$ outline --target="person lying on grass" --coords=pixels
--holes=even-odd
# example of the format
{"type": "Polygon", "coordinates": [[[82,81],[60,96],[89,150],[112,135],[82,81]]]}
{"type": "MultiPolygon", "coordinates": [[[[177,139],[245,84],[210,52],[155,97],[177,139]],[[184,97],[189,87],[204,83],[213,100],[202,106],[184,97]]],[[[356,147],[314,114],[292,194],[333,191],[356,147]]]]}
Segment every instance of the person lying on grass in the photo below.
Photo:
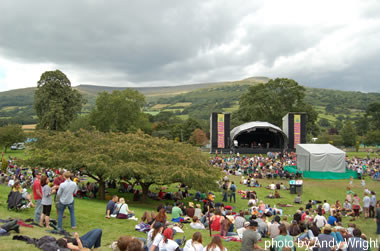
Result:
{"type": "Polygon", "coordinates": [[[71,250],[84,250],[84,248],[89,248],[89,249],[93,248],[94,251],[97,251],[101,244],[102,230],[100,229],[93,229],[84,235],[80,237],[78,233],[76,231],[74,234],[74,238],[67,238],[69,237],[62,238],[57,240],[57,244],[62,247],[67,248],[71,250]]]}

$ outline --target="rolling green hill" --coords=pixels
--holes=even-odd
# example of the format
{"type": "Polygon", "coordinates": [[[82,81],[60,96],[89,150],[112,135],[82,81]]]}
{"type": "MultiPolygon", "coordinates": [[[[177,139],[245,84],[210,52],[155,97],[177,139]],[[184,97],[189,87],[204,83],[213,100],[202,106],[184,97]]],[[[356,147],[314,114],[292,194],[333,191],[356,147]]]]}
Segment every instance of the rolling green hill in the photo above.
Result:
{"type": "MultiPolygon", "coordinates": [[[[211,112],[232,112],[238,109],[239,105],[239,97],[246,92],[249,86],[254,84],[267,82],[269,78],[261,77],[254,77],[237,81],[209,83],[175,86],[155,87],[144,87],[132,88],[139,91],[145,95],[147,99],[147,104],[144,111],[153,115],[163,111],[167,111],[175,113],[179,117],[185,119],[191,117],[202,120],[208,120],[209,116],[211,112]]],[[[306,88],[306,101],[314,106],[319,113],[319,118],[327,120],[330,124],[334,124],[336,120],[353,119],[361,115],[369,104],[380,100],[380,93],[367,93],[326,89],[310,88],[306,88]]],[[[33,108],[33,98],[35,88],[25,88],[3,92],[0,92],[0,125],[9,122],[25,124],[31,124],[36,122],[35,115],[33,108]]],[[[88,101],[83,110],[85,113],[91,110],[95,103],[96,97],[99,92],[105,91],[110,92],[125,89],[121,87],[111,87],[87,85],[80,85],[73,88],[81,92],[88,101]]]]}

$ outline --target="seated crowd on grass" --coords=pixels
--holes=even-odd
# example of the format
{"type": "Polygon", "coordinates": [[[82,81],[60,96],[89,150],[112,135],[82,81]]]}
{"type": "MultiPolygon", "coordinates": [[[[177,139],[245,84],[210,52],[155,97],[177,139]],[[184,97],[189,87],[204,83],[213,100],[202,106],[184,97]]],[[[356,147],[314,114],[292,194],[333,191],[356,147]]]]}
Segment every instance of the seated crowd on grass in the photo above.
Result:
{"type": "MultiPolygon", "coordinates": [[[[376,200],[376,193],[367,189],[362,181],[363,194],[356,194],[351,191],[353,180],[351,179],[345,192],[344,204],[338,198],[330,204],[322,197],[302,203],[301,193],[286,204],[271,205],[270,199],[282,198],[280,192],[289,189],[284,184],[287,179],[302,179],[301,173],[290,173],[284,170],[284,166],[295,164],[295,154],[271,153],[267,156],[243,157],[233,155],[227,156],[217,156],[209,160],[210,164],[224,172],[225,176],[219,183],[223,201],[216,201],[214,192],[197,191],[192,195],[186,185],[181,183],[176,192],[165,192],[164,187],[157,193],[149,192],[148,196],[153,199],[165,201],[152,211],[147,211],[138,218],[129,207],[124,198],[113,195],[105,207],[105,218],[141,220],[136,227],[147,234],[145,239],[131,236],[122,236],[110,246],[115,250],[150,250],[220,251],[227,250],[222,241],[241,241],[241,250],[263,249],[258,244],[263,240],[272,240],[270,248],[274,250],[289,250],[297,244],[310,247],[322,241],[332,240],[333,245],[327,249],[317,245],[318,250],[338,249],[343,250],[354,250],[349,245],[349,239],[366,243],[367,236],[353,222],[360,217],[377,219],[377,234],[380,234],[380,202],[376,200]],[[198,231],[188,240],[175,238],[176,232],[182,232],[183,223],[198,231]],[[260,179],[271,179],[271,184],[265,187],[270,192],[266,198],[259,198],[255,190],[262,188],[260,179]],[[236,184],[229,178],[234,175],[240,176],[240,185],[246,186],[246,190],[237,190],[236,184]],[[282,213],[282,207],[295,207],[292,219],[282,213]],[[237,200],[247,200],[246,208],[236,209],[233,205],[237,200]],[[208,234],[208,230],[212,231],[213,237],[211,243],[203,243],[202,236],[208,234]],[[342,223],[342,217],[350,217],[351,221],[346,227],[342,223]],[[193,201],[184,203],[184,199],[193,201]]],[[[51,229],[50,214],[54,202],[57,211],[58,223],[54,228],[61,231],[65,208],[69,207],[71,227],[76,228],[74,209],[74,197],[96,197],[98,189],[97,183],[80,182],[80,173],[73,174],[63,170],[30,170],[14,166],[0,175],[0,183],[11,187],[11,193],[20,194],[20,201],[13,203],[16,209],[35,207],[34,224],[51,229]],[[33,196],[27,192],[27,188],[33,188],[33,196]]],[[[91,248],[98,249],[101,245],[102,229],[94,229],[80,237],[76,232],[73,238],[64,237],[56,241],[56,245],[73,250],[85,250],[91,248]]],[[[357,171],[359,179],[368,176],[377,179],[379,171],[379,159],[353,159],[347,161],[347,168],[357,171]]],[[[135,201],[139,199],[139,191],[120,180],[119,192],[133,192],[135,201]]],[[[20,229],[13,224],[12,227],[4,225],[0,228],[0,234],[20,229]]],[[[108,184],[109,188],[117,188],[116,180],[108,184]]]]}

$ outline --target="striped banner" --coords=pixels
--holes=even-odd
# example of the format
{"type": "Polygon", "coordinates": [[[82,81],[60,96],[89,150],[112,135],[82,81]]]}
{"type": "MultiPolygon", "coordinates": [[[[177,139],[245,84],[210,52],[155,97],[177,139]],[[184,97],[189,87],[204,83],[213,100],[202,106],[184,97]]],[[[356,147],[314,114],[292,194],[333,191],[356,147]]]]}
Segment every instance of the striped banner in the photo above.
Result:
{"type": "Polygon", "coordinates": [[[294,148],[296,148],[296,145],[301,143],[301,116],[299,115],[294,115],[294,148]]]}
{"type": "Polygon", "coordinates": [[[218,144],[218,148],[225,148],[225,135],[224,133],[225,129],[224,118],[224,114],[218,114],[217,122],[217,126],[218,144]]]}

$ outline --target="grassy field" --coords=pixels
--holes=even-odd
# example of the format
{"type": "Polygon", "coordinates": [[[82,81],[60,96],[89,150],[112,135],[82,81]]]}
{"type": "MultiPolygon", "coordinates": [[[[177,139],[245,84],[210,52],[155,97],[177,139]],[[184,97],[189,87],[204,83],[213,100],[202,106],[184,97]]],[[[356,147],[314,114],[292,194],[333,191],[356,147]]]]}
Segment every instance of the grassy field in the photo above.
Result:
{"type": "Polygon", "coordinates": [[[14,158],[23,159],[27,157],[26,152],[25,154],[24,150],[10,150],[10,147],[5,154],[4,152],[5,159],[9,159],[9,157],[14,158]]]}
{"type": "MultiPolygon", "coordinates": [[[[103,229],[102,246],[101,250],[109,250],[108,246],[122,235],[131,235],[141,237],[146,237],[146,234],[135,231],[134,228],[137,222],[132,220],[128,220],[108,219],[104,218],[106,201],[91,199],[75,199],[75,211],[78,229],[76,231],[81,235],[94,228],[99,228],[103,229]]],[[[343,201],[345,197],[345,189],[348,184],[348,180],[336,180],[332,181],[324,180],[305,180],[302,198],[303,203],[310,199],[321,200],[327,199],[330,204],[334,203],[338,199],[343,201]]],[[[6,186],[0,185],[0,218],[5,219],[9,217],[24,219],[33,218],[34,213],[34,209],[27,209],[20,212],[8,211],[6,205],[6,200],[10,189],[6,186]]],[[[153,211],[160,202],[151,200],[146,200],[138,202],[132,202],[132,194],[118,194],[125,197],[129,205],[130,209],[135,211],[137,217],[140,218],[144,211],[153,211]]],[[[256,188],[257,195],[266,203],[272,205],[280,203],[291,203],[295,196],[286,191],[281,191],[282,198],[278,199],[267,199],[263,198],[271,192],[264,188],[256,188]]],[[[22,242],[11,240],[12,236],[1,237],[0,250],[37,250],[37,249],[22,242]]],[[[359,227],[368,237],[375,238],[376,223],[371,219],[361,219],[355,222],[359,227]]],[[[21,234],[37,238],[41,237],[48,234],[42,229],[38,227],[31,228],[21,227],[21,234]]],[[[247,200],[240,199],[238,195],[237,203],[226,203],[232,205],[236,211],[247,207],[247,200]]],[[[239,250],[241,244],[236,242],[222,242],[230,250],[239,250]]],[[[379,191],[380,183],[367,179],[367,185],[369,189],[379,191]]],[[[355,179],[353,190],[362,197],[363,191],[359,181],[355,179]]],[[[184,230],[186,238],[190,238],[195,231],[185,224],[184,230]]],[[[64,221],[63,227],[72,233],[70,226],[69,214],[66,210],[67,217],[64,221]]],[[[208,244],[211,241],[207,230],[201,230],[203,236],[204,244],[208,244]]],[[[293,215],[298,206],[288,208],[284,208],[284,215],[293,215]]],[[[240,190],[247,190],[245,186],[239,184],[239,177],[232,177],[240,190]]],[[[260,180],[259,182],[264,186],[269,184],[271,180],[260,180]]],[[[216,191],[216,201],[221,201],[221,193],[216,191]]],[[[343,217],[344,227],[349,222],[349,218],[343,217]]],[[[52,218],[56,218],[55,207],[52,210],[52,218]]],[[[169,191],[175,191],[176,187],[170,186],[169,191]]],[[[158,191],[158,187],[152,187],[152,191],[158,191]]],[[[182,238],[184,234],[178,234],[177,238],[182,238]]],[[[116,192],[111,190],[110,194],[116,192]]],[[[262,247],[265,242],[261,242],[262,247]]]]}

